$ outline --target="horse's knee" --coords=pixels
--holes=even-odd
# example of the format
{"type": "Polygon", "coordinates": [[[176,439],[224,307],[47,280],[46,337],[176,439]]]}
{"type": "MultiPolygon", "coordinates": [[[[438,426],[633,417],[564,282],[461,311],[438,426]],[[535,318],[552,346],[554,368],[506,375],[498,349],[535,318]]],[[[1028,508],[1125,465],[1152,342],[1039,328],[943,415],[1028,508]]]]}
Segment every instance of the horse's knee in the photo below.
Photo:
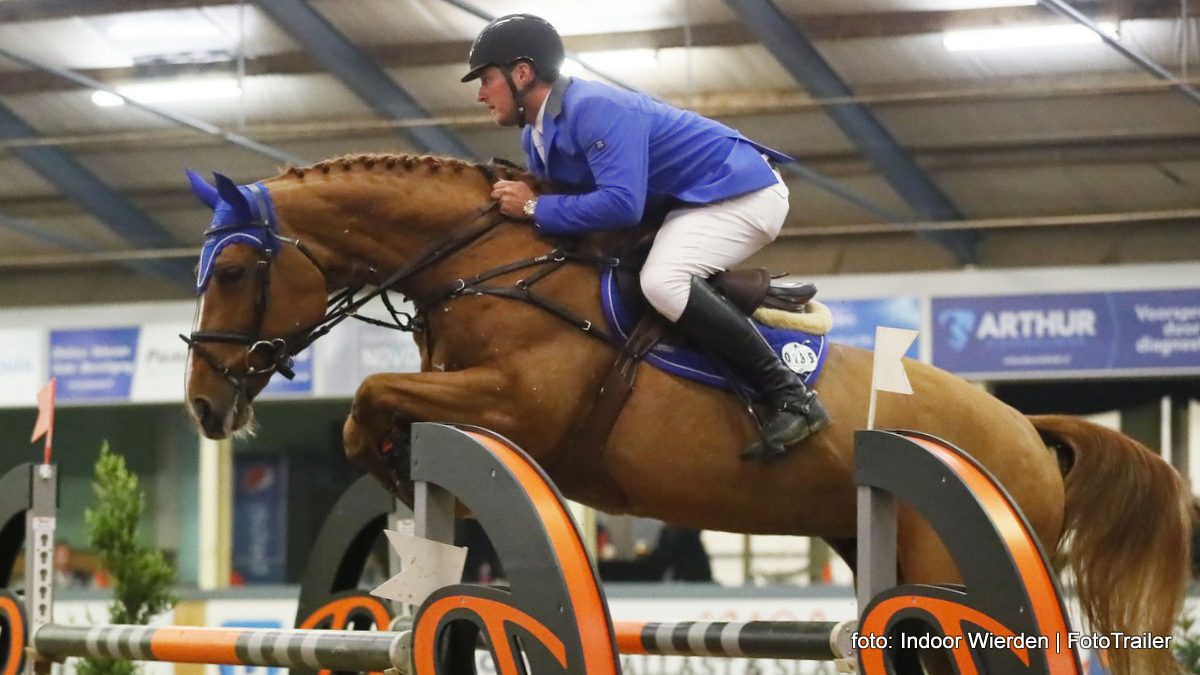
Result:
{"type": "Polygon", "coordinates": [[[369,375],[363,379],[356,390],[353,400],[353,409],[371,409],[378,406],[380,400],[386,388],[385,383],[386,375],[377,373],[369,375]]]}
{"type": "Polygon", "coordinates": [[[382,434],[390,424],[395,413],[395,406],[388,404],[388,397],[389,387],[387,374],[374,374],[365,378],[360,384],[356,391],[351,408],[350,417],[357,422],[360,426],[365,427],[364,432],[373,432],[377,435],[382,434]]]}
{"type": "Polygon", "coordinates": [[[350,462],[361,470],[368,470],[368,460],[366,456],[368,450],[365,446],[361,428],[355,420],[354,415],[348,415],[344,424],[342,432],[343,450],[345,455],[350,462]]]}

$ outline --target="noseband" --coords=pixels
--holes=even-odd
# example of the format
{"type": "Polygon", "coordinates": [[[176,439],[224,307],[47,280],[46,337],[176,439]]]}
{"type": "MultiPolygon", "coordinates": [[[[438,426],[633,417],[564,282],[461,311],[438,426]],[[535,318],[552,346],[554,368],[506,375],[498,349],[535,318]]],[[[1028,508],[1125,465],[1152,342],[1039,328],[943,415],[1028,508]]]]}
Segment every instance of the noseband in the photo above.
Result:
{"type": "Polygon", "coordinates": [[[276,240],[294,246],[328,279],[323,268],[302,241],[280,235],[271,217],[272,212],[261,185],[247,185],[257,200],[259,217],[251,223],[240,223],[211,227],[205,233],[206,240],[236,231],[257,230],[262,234],[258,260],[255,266],[258,288],[251,331],[246,333],[227,331],[194,331],[188,336],[179,336],[208,366],[249,401],[246,382],[251,377],[278,372],[289,380],[294,378],[294,357],[345,319],[352,317],[372,323],[382,323],[356,314],[358,310],[376,297],[382,297],[396,324],[381,324],[403,330],[413,330],[413,319],[401,320],[402,314],[394,309],[386,293],[409,278],[477,240],[505,220],[495,201],[480,207],[469,222],[430,244],[405,265],[369,291],[359,296],[363,286],[350,287],[330,298],[325,315],[314,324],[288,337],[263,338],[262,330],[268,307],[270,285],[270,267],[277,251],[265,242],[276,240]],[[206,347],[205,343],[233,344],[247,346],[243,358],[245,369],[240,372],[223,363],[206,347]],[[255,362],[268,365],[255,366],[255,362]]]}

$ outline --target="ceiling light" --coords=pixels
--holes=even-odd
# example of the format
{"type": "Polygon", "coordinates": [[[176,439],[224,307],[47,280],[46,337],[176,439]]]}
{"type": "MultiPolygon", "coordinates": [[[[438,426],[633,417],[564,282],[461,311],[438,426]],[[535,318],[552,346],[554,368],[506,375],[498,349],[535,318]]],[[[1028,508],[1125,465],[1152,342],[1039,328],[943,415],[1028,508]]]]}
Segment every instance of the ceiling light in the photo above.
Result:
{"type": "Polygon", "coordinates": [[[149,39],[159,41],[166,39],[197,39],[222,37],[223,31],[211,22],[206,20],[192,21],[175,20],[169,21],[158,19],[136,20],[127,19],[108,26],[105,32],[110,39],[121,41],[135,41],[149,39]]]}
{"type": "MultiPolygon", "coordinates": [[[[232,98],[240,96],[241,90],[237,80],[233,78],[214,78],[212,79],[191,79],[141,83],[122,86],[115,88],[121,95],[142,103],[155,103],[232,98]]],[[[123,105],[125,101],[120,97],[106,91],[94,91],[92,97],[92,102],[99,107],[109,107],[123,105]]]]}
{"type": "Polygon", "coordinates": [[[568,75],[579,75],[584,73],[586,69],[583,64],[600,71],[608,72],[615,76],[632,69],[649,69],[658,67],[658,60],[657,49],[623,49],[619,50],[596,51],[578,54],[582,63],[574,59],[567,58],[561,69],[562,73],[568,75]]]}
{"type": "MultiPolygon", "coordinates": [[[[1057,24],[1053,25],[1019,26],[999,28],[946,31],[943,35],[943,45],[949,51],[961,51],[1067,45],[1076,44],[1097,43],[1101,41],[1100,36],[1086,26],[1078,24],[1057,24]]],[[[1106,34],[1117,37],[1117,24],[1110,22],[1101,22],[1097,24],[1106,34]]]]}

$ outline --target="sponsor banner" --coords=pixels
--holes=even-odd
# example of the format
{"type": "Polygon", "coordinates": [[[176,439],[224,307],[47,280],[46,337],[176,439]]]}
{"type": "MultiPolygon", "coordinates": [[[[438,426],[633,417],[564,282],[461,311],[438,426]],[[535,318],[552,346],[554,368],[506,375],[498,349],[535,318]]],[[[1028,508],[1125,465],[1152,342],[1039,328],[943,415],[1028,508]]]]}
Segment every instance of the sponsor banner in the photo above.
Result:
{"type": "MultiPolygon", "coordinates": [[[[296,599],[252,598],[245,600],[211,600],[204,602],[205,616],[205,625],[223,627],[269,628],[289,628],[293,626],[297,604],[296,599]]],[[[202,667],[204,675],[282,675],[287,673],[287,669],[239,665],[206,665],[202,667]]],[[[177,675],[195,674],[195,666],[180,664],[175,671],[177,675]]]]}
{"type": "MultiPolygon", "coordinates": [[[[915,296],[902,296],[893,298],[842,300],[830,300],[826,302],[833,316],[833,327],[829,337],[833,342],[869,350],[874,350],[876,327],[881,326],[917,330],[921,329],[921,318],[920,299],[915,296]]],[[[908,358],[919,359],[921,339],[919,335],[905,354],[908,358]]]]}
{"type": "Polygon", "coordinates": [[[1053,373],[1061,375],[1102,374],[1106,375],[1159,373],[1167,375],[1200,372],[1200,289],[1183,290],[938,298],[932,300],[933,364],[962,375],[985,375],[994,379],[1023,376],[1033,373],[1053,373]]]}
{"type": "Polygon", "coordinates": [[[288,472],[286,458],[281,456],[250,456],[238,454],[235,458],[234,475],[234,502],[232,567],[242,584],[265,583],[283,584],[286,576],[288,472]]]}
{"type": "Polygon", "coordinates": [[[49,378],[45,371],[45,331],[35,328],[23,329],[0,329],[0,345],[4,345],[0,353],[0,407],[37,407],[36,394],[49,378]]]}
{"type": "Polygon", "coordinates": [[[141,402],[179,402],[183,401],[188,351],[187,346],[178,335],[190,333],[190,325],[186,323],[174,324],[155,324],[143,326],[138,344],[136,366],[131,393],[131,400],[141,402]]]}
{"type": "Polygon", "coordinates": [[[49,350],[49,376],[58,378],[57,397],[59,401],[100,401],[127,400],[130,395],[136,360],[139,329],[135,327],[121,328],[58,330],[50,331],[49,350]]]}
{"type": "Polygon", "coordinates": [[[314,351],[310,348],[295,356],[293,368],[295,375],[294,379],[289,380],[282,375],[277,373],[272,375],[267,385],[260,394],[260,398],[281,397],[304,397],[313,393],[314,351]]]}
{"type": "Polygon", "coordinates": [[[317,394],[329,396],[353,396],[363,379],[374,373],[418,372],[420,368],[420,354],[412,335],[351,320],[343,323],[317,343],[316,348],[321,354],[317,368],[317,394]]]}

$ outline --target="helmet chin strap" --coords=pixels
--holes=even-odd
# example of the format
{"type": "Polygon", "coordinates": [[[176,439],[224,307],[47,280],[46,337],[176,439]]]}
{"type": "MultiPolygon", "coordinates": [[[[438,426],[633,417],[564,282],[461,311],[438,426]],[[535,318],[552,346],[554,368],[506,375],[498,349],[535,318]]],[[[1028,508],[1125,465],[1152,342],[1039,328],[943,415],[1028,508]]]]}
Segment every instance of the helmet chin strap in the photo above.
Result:
{"type": "Polygon", "coordinates": [[[524,103],[523,97],[528,88],[519,90],[511,76],[512,70],[512,65],[503,69],[504,76],[512,94],[516,109],[518,120],[518,127],[522,129],[526,126],[526,109],[524,103]]]}

